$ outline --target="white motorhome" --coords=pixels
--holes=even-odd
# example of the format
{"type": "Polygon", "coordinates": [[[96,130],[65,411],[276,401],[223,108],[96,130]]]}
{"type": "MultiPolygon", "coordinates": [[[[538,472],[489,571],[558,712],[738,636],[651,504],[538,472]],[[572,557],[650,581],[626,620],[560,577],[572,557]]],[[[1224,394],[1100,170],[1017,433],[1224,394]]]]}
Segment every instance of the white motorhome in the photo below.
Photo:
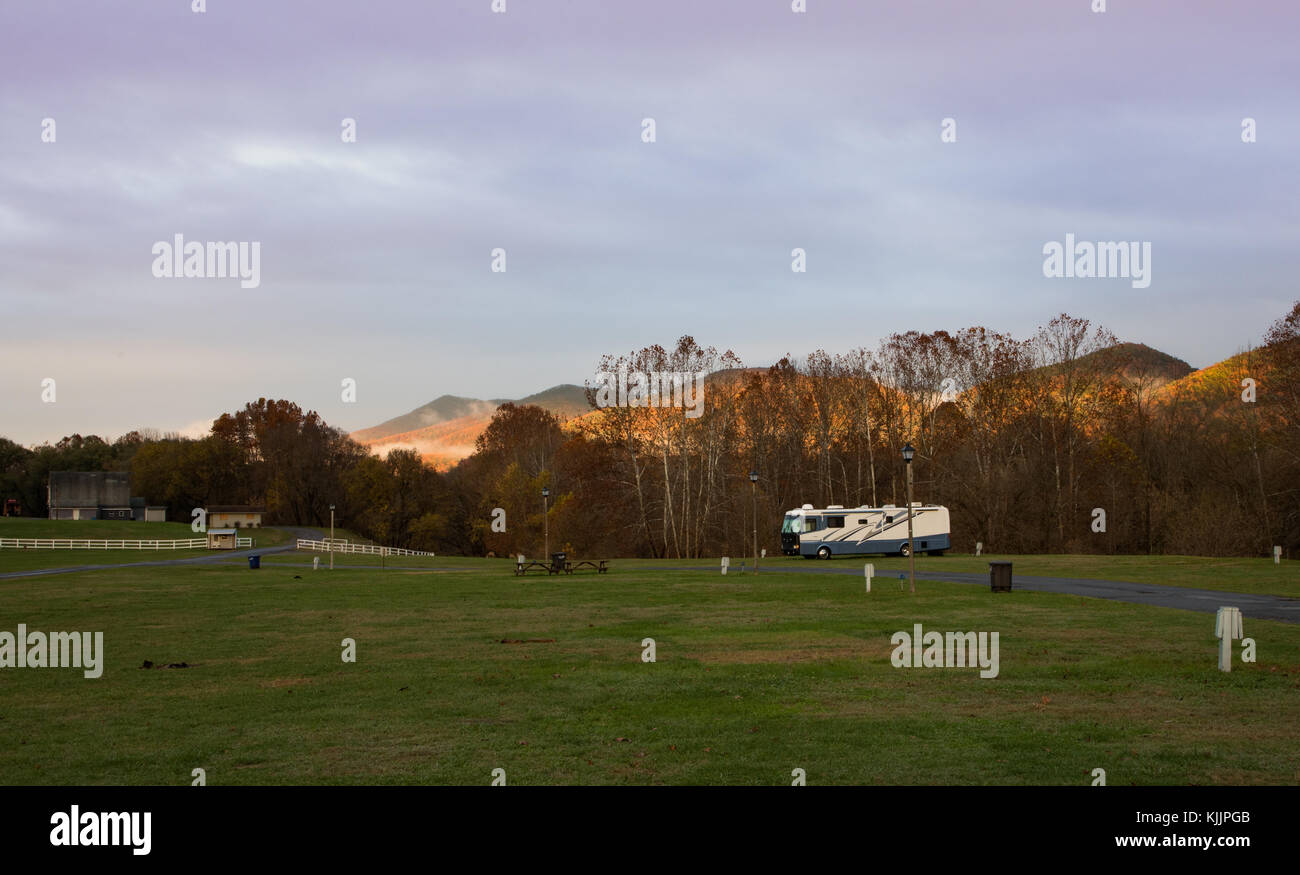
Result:
{"type": "MultiPolygon", "coordinates": [[[[784,518],[781,533],[782,552],[786,554],[828,559],[834,556],[862,554],[895,554],[908,557],[908,508],[894,506],[849,508],[833,505],[820,509],[806,503],[799,509],[788,511],[784,518]]],[[[950,547],[950,521],[947,507],[914,503],[911,508],[912,539],[916,552],[939,556],[950,547]]]]}

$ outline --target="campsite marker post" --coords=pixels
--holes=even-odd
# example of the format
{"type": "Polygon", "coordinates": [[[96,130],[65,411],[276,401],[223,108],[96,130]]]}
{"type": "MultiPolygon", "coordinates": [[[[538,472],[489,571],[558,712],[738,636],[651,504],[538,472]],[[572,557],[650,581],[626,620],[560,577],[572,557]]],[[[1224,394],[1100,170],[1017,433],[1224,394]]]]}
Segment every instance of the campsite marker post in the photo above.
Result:
{"type": "Polygon", "coordinates": [[[981,555],[983,545],[982,542],[976,542],[976,552],[975,554],[977,557],[981,555]]]}
{"type": "Polygon", "coordinates": [[[1219,670],[1226,672],[1231,672],[1232,646],[1232,640],[1242,638],[1244,633],[1241,614],[1239,608],[1230,606],[1219,607],[1216,618],[1216,637],[1220,638],[1219,659],[1219,670]]]}
{"type": "Polygon", "coordinates": [[[724,577],[727,573],[727,571],[729,564],[729,557],[721,557],[721,573],[724,577]]]}
{"type": "Polygon", "coordinates": [[[872,563],[866,563],[864,568],[865,584],[866,593],[870,593],[871,589],[871,581],[874,574],[874,567],[872,563]]]}
{"type": "Polygon", "coordinates": [[[1280,545],[1275,545],[1273,549],[1273,553],[1274,563],[1276,565],[1280,564],[1282,549],[1280,545]]]}

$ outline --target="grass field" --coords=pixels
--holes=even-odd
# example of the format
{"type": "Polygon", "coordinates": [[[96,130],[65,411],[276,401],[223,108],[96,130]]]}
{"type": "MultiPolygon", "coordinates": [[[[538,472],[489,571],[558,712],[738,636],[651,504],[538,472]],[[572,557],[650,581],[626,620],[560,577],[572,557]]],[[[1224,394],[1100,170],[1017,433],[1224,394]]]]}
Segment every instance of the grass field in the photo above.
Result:
{"type": "MultiPolygon", "coordinates": [[[[987,574],[990,559],[1014,561],[1014,574],[1116,580],[1300,598],[1300,563],[1287,560],[1275,566],[1271,559],[1162,556],[1041,555],[981,556],[951,554],[941,557],[917,556],[917,572],[967,572],[987,574]]],[[[762,560],[761,570],[774,572],[783,568],[851,570],[861,576],[863,563],[872,562],[878,575],[895,575],[908,569],[908,560],[898,558],[862,557],[826,561],[784,557],[770,557],[762,560]]],[[[478,569],[497,566],[507,575],[513,559],[501,558],[490,560],[472,557],[423,557],[393,556],[383,561],[394,567],[437,569],[478,569]]],[[[614,561],[620,570],[717,567],[717,558],[686,560],[619,559],[614,561]]],[[[313,555],[321,555],[324,563],[328,554],[305,551],[293,551],[266,557],[264,564],[309,565],[313,555]]],[[[379,567],[381,558],[371,554],[335,554],[335,567],[379,567]]],[[[752,559],[732,557],[733,575],[744,561],[752,569],[752,559]]]]}
{"type": "Polygon", "coordinates": [[[1024,591],[999,596],[969,585],[925,582],[914,596],[883,585],[867,596],[858,577],[780,573],[775,567],[760,577],[649,568],[659,562],[619,562],[611,575],[515,578],[504,561],[438,558],[456,571],[315,571],[281,565],[117,569],[1,583],[0,630],[103,630],[106,655],[103,677],[87,680],[78,669],[0,670],[0,782],[11,784],[187,784],[199,766],[210,784],[349,783],[488,784],[493,768],[505,769],[509,784],[789,784],[791,769],[805,768],[810,784],[1089,784],[1093,768],[1105,768],[1110,784],[1300,784],[1300,626],[1247,619],[1246,633],[1258,642],[1259,661],[1218,672],[1212,615],[1024,591]],[[916,623],[928,630],[1000,632],[1000,674],[983,680],[976,669],[894,668],[889,636],[916,623]],[[357,663],[342,663],[340,641],[356,639],[357,663]],[[658,662],[643,663],[641,641],[655,638],[658,662]],[[140,668],[145,660],[189,668],[140,668]]]}
{"type": "MultiPolygon", "coordinates": [[[[1275,566],[1272,559],[1231,557],[1221,558],[1179,556],[1089,555],[988,555],[951,554],[941,557],[917,556],[917,571],[987,572],[990,560],[1011,560],[1015,574],[1115,580],[1227,591],[1300,597],[1300,562],[1285,560],[1275,566]]],[[[873,562],[879,571],[906,571],[908,560],[897,558],[864,557],[859,559],[831,560],[834,565],[855,565],[860,573],[863,562],[873,562]]],[[[811,562],[816,561],[782,557],[777,562],[811,562]]]]}
{"type": "Polygon", "coordinates": [[[0,517],[0,538],[82,538],[105,539],[186,539],[196,537],[188,523],[172,522],[143,522],[112,520],[51,520],[43,518],[19,517],[0,517]]]}

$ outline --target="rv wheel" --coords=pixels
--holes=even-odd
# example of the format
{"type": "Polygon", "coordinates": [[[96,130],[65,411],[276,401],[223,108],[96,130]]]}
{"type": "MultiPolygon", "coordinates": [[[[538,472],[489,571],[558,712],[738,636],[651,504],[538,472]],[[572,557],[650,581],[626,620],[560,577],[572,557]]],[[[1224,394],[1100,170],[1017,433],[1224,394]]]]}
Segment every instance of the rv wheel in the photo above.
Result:
{"type": "Polygon", "coordinates": [[[832,554],[828,546],[823,546],[819,548],[817,553],[818,557],[822,559],[830,559],[832,554]]]}
{"type": "Polygon", "coordinates": [[[910,545],[907,544],[903,544],[900,549],[900,555],[904,558],[909,557],[911,552],[910,545]]]}

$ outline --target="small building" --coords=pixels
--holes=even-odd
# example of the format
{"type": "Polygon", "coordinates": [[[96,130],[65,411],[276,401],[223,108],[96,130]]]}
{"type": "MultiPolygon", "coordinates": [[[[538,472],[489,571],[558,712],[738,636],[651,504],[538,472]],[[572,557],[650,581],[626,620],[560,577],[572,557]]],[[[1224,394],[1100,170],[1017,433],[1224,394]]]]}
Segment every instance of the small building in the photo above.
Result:
{"type": "Polygon", "coordinates": [[[12,516],[16,517],[21,515],[21,504],[19,500],[14,498],[5,499],[3,515],[7,517],[12,516]]]}
{"type": "Polygon", "coordinates": [[[262,517],[266,511],[264,507],[244,505],[232,505],[228,506],[210,506],[208,510],[207,523],[209,527],[228,528],[259,528],[262,524],[262,517]]]}
{"type": "Polygon", "coordinates": [[[143,497],[132,497],[130,500],[131,520],[145,522],[165,522],[167,507],[148,505],[143,497]]]}
{"type": "Polygon", "coordinates": [[[213,529],[209,528],[207,532],[208,549],[228,549],[232,550],[236,549],[237,530],[233,528],[221,529],[213,529]]]}

